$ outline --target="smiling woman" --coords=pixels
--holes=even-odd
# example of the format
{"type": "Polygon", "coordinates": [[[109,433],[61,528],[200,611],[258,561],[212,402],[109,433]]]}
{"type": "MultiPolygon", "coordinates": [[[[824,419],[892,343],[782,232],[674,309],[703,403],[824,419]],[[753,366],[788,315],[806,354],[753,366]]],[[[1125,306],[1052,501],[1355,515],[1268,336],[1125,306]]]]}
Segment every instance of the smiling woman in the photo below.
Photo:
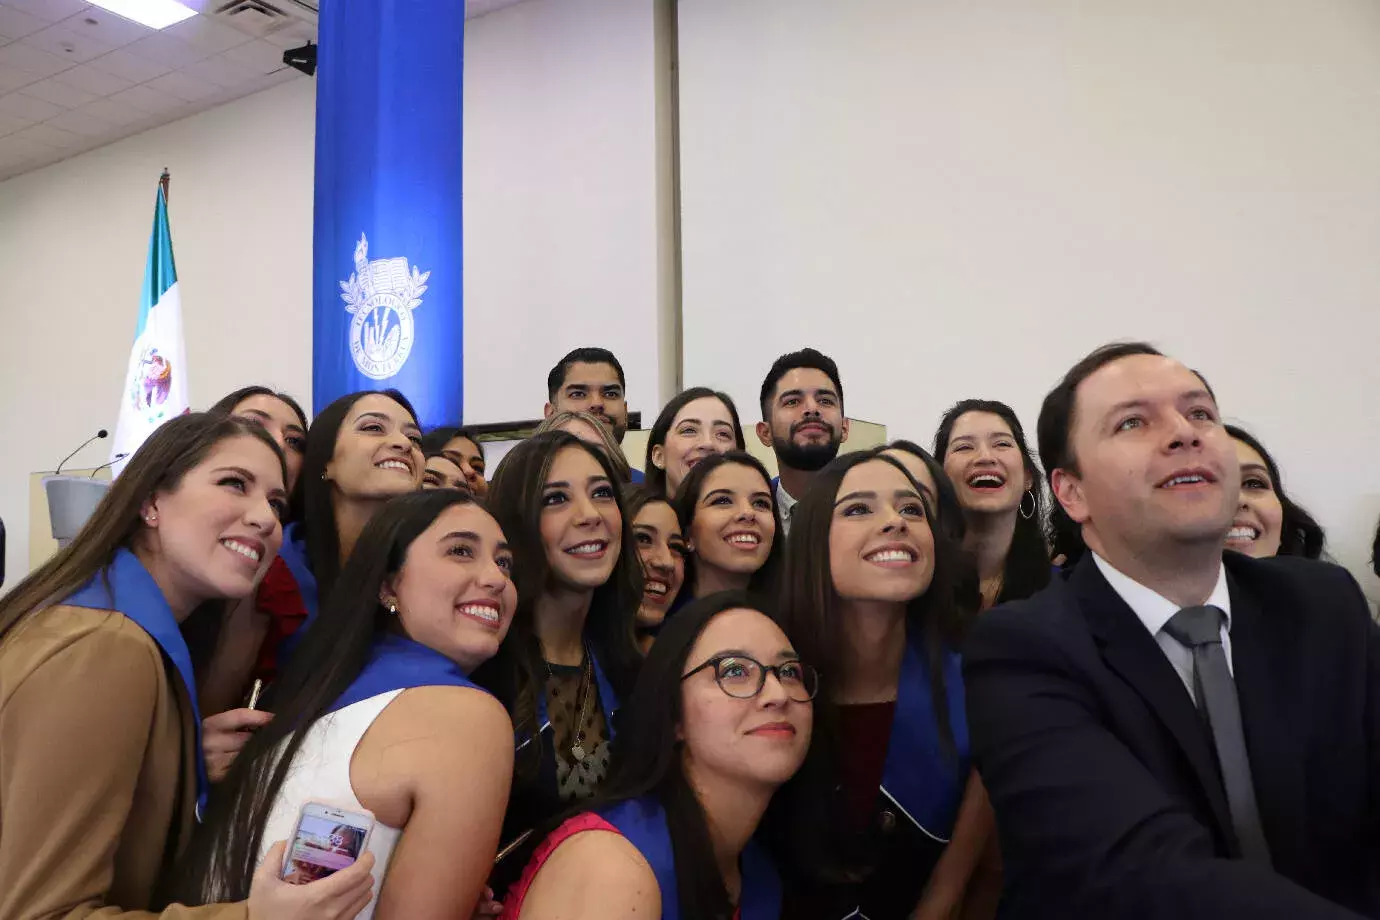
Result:
{"type": "Polygon", "coordinates": [[[1044,537],[1046,511],[1042,477],[1015,412],[1006,404],[992,400],[967,399],[946,411],[935,437],[935,454],[954,486],[965,515],[966,530],[963,544],[977,565],[983,608],[1028,597],[1047,585],[1051,575],[1050,555],[1044,537]]]}
{"type": "MultiPolygon", "coordinates": [[[[612,464],[602,450],[565,431],[549,431],[523,441],[502,459],[486,501],[512,542],[519,603],[513,626],[498,656],[476,676],[506,704],[517,733],[516,773],[503,839],[508,842],[553,816],[566,802],[593,795],[607,774],[613,713],[631,688],[641,657],[634,643],[633,622],[641,593],[642,571],[612,464]]],[[[521,853],[501,865],[493,887],[500,890],[514,879],[523,859],[521,853]]]]}
{"type": "Polygon", "coordinates": [[[661,411],[649,434],[645,467],[646,483],[652,490],[672,497],[676,495],[683,480],[697,463],[716,453],[745,449],[745,442],[736,406],[727,394],[705,387],[691,387],[672,398],[661,411]]]}
{"type": "Polygon", "coordinates": [[[359,917],[469,916],[478,902],[496,850],[512,762],[511,724],[498,701],[469,681],[468,674],[496,653],[517,607],[510,549],[497,521],[462,491],[429,489],[392,499],[369,521],[317,621],[266,701],[277,717],[254,734],[217,795],[192,860],[185,893],[190,903],[244,896],[251,883],[252,868],[273,841],[291,836],[300,810],[308,801],[323,801],[377,818],[366,847],[373,857],[378,900],[359,917]]]}
{"type": "Polygon", "coordinates": [[[894,457],[870,452],[844,455],[826,467],[796,508],[787,554],[784,622],[803,658],[815,662],[825,676],[820,702],[841,732],[839,749],[830,752],[839,774],[831,826],[850,879],[866,879],[865,883],[814,880],[799,892],[798,916],[826,918],[860,915],[888,917],[957,915],[991,828],[990,809],[970,767],[958,648],[965,619],[955,600],[954,584],[959,570],[959,550],[941,529],[930,527],[931,509],[920,486],[894,457]]]}
{"type": "Polygon", "coordinates": [[[317,416],[308,435],[300,488],[294,495],[293,521],[285,535],[283,555],[299,585],[310,618],[315,616],[320,601],[333,588],[337,574],[370,517],[390,498],[420,488],[424,461],[421,449],[421,434],[413,407],[399,391],[388,390],[351,393],[334,401],[317,416]]]}
{"type": "Polygon", "coordinates": [[[757,459],[742,451],[711,455],[697,464],[684,479],[673,503],[687,538],[688,557],[685,580],[691,597],[702,597],[719,590],[748,589],[769,596],[777,585],[784,541],[773,489],[765,467],[757,459]]]}
{"type": "Polygon", "coordinates": [[[1241,491],[1239,507],[1226,543],[1227,548],[1259,558],[1277,555],[1294,555],[1317,560],[1323,555],[1326,533],[1308,511],[1290,499],[1283,487],[1279,469],[1273,457],[1259,440],[1238,426],[1226,425],[1225,429],[1235,442],[1237,456],[1241,469],[1241,491]]]}
{"type": "MultiPolygon", "coordinates": [[[[161,910],[170,879],[160,877],[188,846],[198,805],[205,803],[209,788],[198,736],[198,698],[193,663],[198,656],[181,631],[195,608],[247,596],[279,547],[285,488],[283,456],[263,427],[234,418],[197,414],[173,418],[148,437],[74,541],[18,585],[0,605],[0,812],[5,816],[0,847],[0,917],[161,910]]],[[[352,916],[368,896],[368,866],[295,891],[277,878],[280,850],[270,854],[244,894],[262,905],[266,895],[280,906],[265,917],[307,911],[322,891],[342,895],[340,910],[323,907],[326,917],[352,916]]],[[[242,905],[204,908],[196,916],[244,917],[242,905]]],[[[167,915],[190,916],[178,906],[167,915]]]]}

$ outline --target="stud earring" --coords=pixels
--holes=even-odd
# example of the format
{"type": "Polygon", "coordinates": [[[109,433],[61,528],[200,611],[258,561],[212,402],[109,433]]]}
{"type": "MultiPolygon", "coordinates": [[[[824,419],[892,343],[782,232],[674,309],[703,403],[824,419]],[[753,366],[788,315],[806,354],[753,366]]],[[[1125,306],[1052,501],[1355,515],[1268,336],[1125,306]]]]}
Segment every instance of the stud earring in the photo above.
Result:
{"type": "Polygon", "coordinates": [[[157,513],[152,511],[144,516],[145,523],[150,525],[154,524],[157,520],[157,513]]]}
{"type": "Polygon", "coordinates": [[[387,609],[390,615],[396,616],[398,613],[398,608],[395,602],[389,602],[387,609]]]}

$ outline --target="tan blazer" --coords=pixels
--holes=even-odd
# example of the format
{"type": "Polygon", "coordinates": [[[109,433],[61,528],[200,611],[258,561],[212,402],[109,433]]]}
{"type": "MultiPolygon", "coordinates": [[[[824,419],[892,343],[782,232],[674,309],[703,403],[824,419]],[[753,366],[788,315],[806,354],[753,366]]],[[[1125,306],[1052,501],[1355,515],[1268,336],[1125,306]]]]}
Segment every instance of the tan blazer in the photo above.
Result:
{"type": "MultiPolygon", "coordinates": [[[[196,789],[194,713],[176,672],[165,663],[157,643],[136,624],[116,612],[58,605],[29,618],[0,642],[0,917],[4,920],[147,917],[161,879],[188,844],[193,830],[196,789]]],[[[243,903],[192,908],[173,906],[155,915],[172,920],[248,920],[243,903]]]]}

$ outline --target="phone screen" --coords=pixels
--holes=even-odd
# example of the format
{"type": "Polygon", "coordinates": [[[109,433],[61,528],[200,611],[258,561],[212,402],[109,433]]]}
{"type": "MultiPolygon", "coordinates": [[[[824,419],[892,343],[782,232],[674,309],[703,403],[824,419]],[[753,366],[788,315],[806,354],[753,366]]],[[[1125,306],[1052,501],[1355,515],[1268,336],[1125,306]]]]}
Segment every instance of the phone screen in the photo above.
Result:
{"type": "Polygon", "coordinates": [[[292,843],[283,879],[291,884],[304,884],[324,878],[353,864],[360,857],[368,829],[341,822],[340,818],[305,811],[301,816],[296,837],[292,843]]]}

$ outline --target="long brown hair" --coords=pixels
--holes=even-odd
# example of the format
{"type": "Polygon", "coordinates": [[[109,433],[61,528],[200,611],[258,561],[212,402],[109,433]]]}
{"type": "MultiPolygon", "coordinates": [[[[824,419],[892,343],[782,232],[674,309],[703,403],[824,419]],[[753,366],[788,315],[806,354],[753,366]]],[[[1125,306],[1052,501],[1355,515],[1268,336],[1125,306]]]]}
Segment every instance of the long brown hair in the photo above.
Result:
{"type": "Polygon", "coordinates": [[[610,482],[622,519],[621,551],[608,582],[594,590],[584,632],[620,698],[628,697],[642,659],[634,640],[634,622],[644,586],[641,563],[613,465],[603,451],[567,432],[558,430],[535,435],[513,448],[500,463],[485,502],[506,535],[514,554],[513,580],[518,593],[518,605],[509,631],[497,656],[476,671],[475,680],[488,688],[504,703],[519,734],[530,733],[536,742],[525,747],[518,771],[525,779],[535,774],[539,762],[540,738],[535,730],[537,698],[544,683],[545,672],[541,647],[535,628],[534,608],[548,586],[551,572],[541,532],[542,498],[553,463],[560,450],[572,447],[585,451],[597,461],[610,482]]]}
{"type": "Polygon", "coordinates": [[[829,698],[841,684],[846,625],[842,600],[835,589],[830,554],[830,537],[836,496],[847,473],[862,463],[885,462],[901,471],[922,497],[933,537],[935,558],[934,571],[929,588],[906,605],[907,641],[917,644],[928,662],[935,715],[944,747],[952,749],[953,740],[942,660],[945,651],[955,649],[961,644],[966,617],[955,599],[955,579],[961,571],[961,549],[949,539],[942,527],[934,526],[933,507],[900,461],[874,450],[841,455],[819,472],[807,493],[793,509],[791,533],[787,542],[784,599],[780,606],[785,630],[795,644],[797,652],[820,671],[825,718],[836,718],[829,698]]]}
{"type": "Polygon", "coordinates": [[[611,427],[599,417],[585,411],[561,410],[543,420],[535,430],[534,435],[553,430],[567,430],[562,427],[572,421],[580,421],[590,425],[599,436],[617,475],[616,481],[619,486],[625,485],[631,481],[631,467],[611,427]]]}
{"type": "Polygon", "coordinates": [[[145,526],[140,515],[141,505],[157,493],[175,491],[188,471],[200,464],[217,445],[230,438],[246,436],[255,438],[273,451],[285,483],[286,473],[282,452],[261,425],[232,417],[197,413],[173,418],[157,429],[138,450],[72,542],[26,577],[0,603],[0,641],[28,616],[70,595],[111,564],[119,548],[130,548],[145,526]]]}

